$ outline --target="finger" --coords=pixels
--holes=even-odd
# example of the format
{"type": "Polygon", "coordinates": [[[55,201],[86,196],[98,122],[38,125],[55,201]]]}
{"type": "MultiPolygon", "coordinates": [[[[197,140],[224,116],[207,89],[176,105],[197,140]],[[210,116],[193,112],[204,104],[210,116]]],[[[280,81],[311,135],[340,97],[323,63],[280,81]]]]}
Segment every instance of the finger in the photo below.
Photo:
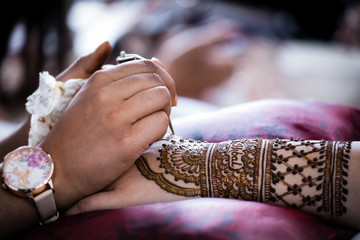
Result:
{"type": "Polygon", "coordinates": [[[119,208],[125,206],[125,204],[122,204],[121,201],[117,195],[115,191],[109,191],[107,192],[100,192],[93,195],[87,197],[81,200],[74,205],[70,208],[63,214],[66,216],[70,216],[81,213],[86,212],[98,210],[103,210],[119,208]]]}
{"type": "Polygon", "coordinates": [[[112,92],[116,93],[117,95],[121,97],[120,101],[124,101],[129,99],[138,93],[145,90],[159,86],[165,86],[165,84],[159,75],[155,73],[142,73],[133,75],[130,76],[125,78],[120,81],[116,81],[108,85],[106,88],[112,92]]]}
{"type": "MultiPolygon", "coordinates": [[[[155,57],[154,57],[150,60],[152,60],[162,68],[165,70],[166,69],[161,61],[155,57]]],[[[176,88],[175,90],[175,94],[173,99],[172,100],[172,106],[177,106],[177,97],[176,88]]],[[[176,87],[175,85],[174,83],[174,87],[176,87]]]]}
{"type": "Polygon", "coordinates": [[[196,41],[194,46],[196,46],[206,48],[209,46],[215,45],[226,42],[230,41],[239,36],[239,33],[234,24],[226,20],[220,20],[222,21],[217,21],[209,24],[203,27],[197,28],[195,30],[197,34],[197,41],[196,41]],[[221,29],[220,31],[218,30],[221,29]]]}
{"type": "Polygon", "coordinates": [[[68,68],[57,76],[57,81],[65,81],[72,78],[81,78],[85,79],[90,77],[95,71],[99,70],[106,61],[110,55],[112,48],[109,42],[104,42],[99,46],[91,53],[85,56],[81,57],[77,60],[68,68]]]}
{"type": "Polygon", "coordinates": [[[161,67],[165,69],[164,65],[163,64],[158,58],[154,57],[151,59],[153,61],[161,67]]]}
{"type": "Polygon", "coordinates": [[[132,141],[138,143],[136,144],[144,149],[134,149],[139,151],[144,152],[149,146],[151,144],[157,141],[163,137],[166,133],[168,126],[169,122],[169,118],[167,114],[163,111],[159,111],[147,116],[147,117],[141,119],[135,123],[133,125],[131,129],[133,136],[132,141]]]}
{"type": "Polygon", "coordinates": [[[176,95],[175,85],[174,81],[171,77],[167,71],[166,71],[152,60],[136,60],[138,61],[133,61],[120,64],[113,67],[109,69],[99,71],[92,76],[89,80],[89,84],[92,84],[98,87],[98,85],[105,85],[110,83],[116,81],[120,80],[132,75],[143,73],[155,73],[159,75],[169,90],[172,97],[171,99],[174,100],[176,95]]]}
{"type": "Polygon", "coordinates": [[[129,122],[134,123],[147,116],[159,111],[163,111],[169,116],[171,111],[170,98],[170,93],[166,87],[159,86],[142,91],[137,94],[124,102],[123,108],[127,110],[127,117],[129,118],[129,122]]]}

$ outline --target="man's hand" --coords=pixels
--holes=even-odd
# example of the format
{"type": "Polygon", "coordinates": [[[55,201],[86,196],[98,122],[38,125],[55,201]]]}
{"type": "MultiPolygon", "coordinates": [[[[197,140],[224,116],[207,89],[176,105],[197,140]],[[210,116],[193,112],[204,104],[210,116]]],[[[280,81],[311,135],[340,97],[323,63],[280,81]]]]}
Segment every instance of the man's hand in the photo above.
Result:
{"type": "MultiPolygon", "coordinates": [[[[76,61],[68,68],[55,78],[59,81],[63,81],[64,82],[72,78],[83,78],[85,79],[89,77],[96,71],[100,69],[110,55],[112,48],[108,42],[103,42],[96,50],[89,54],[85,56],[81,57],[76,61]]],[[[22,145],[27,145],[28,135],[30,124],[30,116],[28,116],[18,130],[4,140],[0,142],[0,162],[2,162],[4,156],[9,152],[22,145]]]]}
{"type": "MultiPolygon", "coordinates": [[[[38,214],[35,207],[26,199],[18,197],[5,190],[0,187],[0,200],[1,204],[0,213],[0,236],[5,239],[14,234],[25,230],[38,222],[38,214]]],[[[58,80],[65,81],[71,78],[87,78],[90,76],[104,64],[111,51],[111,46],[106,42],[101,45],[92,53],[86,56],[82,57],[56,78],[58,80]]],[[[0,143],[0,148],[1,162],[4,155],[9,152],[22,145],[27,145],[27,141],[30,122],[30,118],[28,118],[20,128],[16,132],[0,143]]],[[[50,144],[51,141],[58,141],[55,136],[54,138],[45,141],[44,144],[50,144]]],[[[67,129],[62,129],[62,132],[55,132],[54,135],[60,135],[66,133],[67,129]]]]}
{"type": "Polygon", "coordinates": [[[56,77],[57,81],[62,81],[64,82],[70,79],[75,78],[81,78],[85,79],[90,77],[93,73],[101,68],[110,55],[112,48],[108,42],[103,42],[96,50],[89,54],[81,57],[72,64],[65,70],[56,77]]]}
{"type": "MultiPolygon", "coordinates": [[[[167,130],[171,106],[176,97],[174,82],[168,73],[153,60],[141,60],[121,64],[105,70],[99,70],[92,75],[87,83],[77,94],[57,123],[41,145],[43,149],[52,155],[55,163],[55,175],[54,179],[55,197],[59,209],[63,210],[82,198],[101,190],[113,182],[134,163],[137,158],[148,148],[150,144],[161,138],[167,130]]],[[[59,77],[72,76],[68,72],[59,77]]],[[[86,68],[82,68],[84,73],[86,75],[86,68]]]]}

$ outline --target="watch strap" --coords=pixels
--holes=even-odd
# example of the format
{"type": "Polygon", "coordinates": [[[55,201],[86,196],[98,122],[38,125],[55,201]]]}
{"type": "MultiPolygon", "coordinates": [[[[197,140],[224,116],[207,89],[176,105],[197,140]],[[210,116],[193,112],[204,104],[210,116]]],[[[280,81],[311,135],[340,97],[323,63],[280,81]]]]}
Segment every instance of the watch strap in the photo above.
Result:
{"type": "Polygon", "coordinates": [[[56,221],[59,216],[59,214],[57,210],[55,201],[53,193],[53,189],[50,188],[38,195],[33,197],[34,202],[40,217],[40,223],[43,224],[49,223],[55,221],[56,221]]]}

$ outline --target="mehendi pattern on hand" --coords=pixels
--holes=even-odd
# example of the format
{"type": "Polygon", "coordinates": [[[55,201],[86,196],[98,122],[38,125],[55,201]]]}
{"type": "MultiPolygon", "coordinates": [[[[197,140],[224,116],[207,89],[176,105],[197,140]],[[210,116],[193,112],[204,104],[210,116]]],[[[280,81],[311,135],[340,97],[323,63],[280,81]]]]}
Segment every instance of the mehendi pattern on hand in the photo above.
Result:
{"type": "Polygon", "coordinates": [[[155,181],[160,187],[168,192],[179,195],[190,197],[201,196],[200,181],[201,183],[200,177],[205,175],[200,173],[200,169],[201,163],[205,162],[206,153],[209,144],[198,141],[182,139],[178,140],[172,140],[166,143],[162,144],[162,148],[159,149],[159,155],[157,159],[160,163],[157,172],[150,168],[149,164],[146,158],[142,156],[136,161],[137,166],[139,170],[147,179],[155,181]],[[179,181],[181,181],[185,184],[193,183],[193,187],[183,187],[179,186],[179,181]]]}
{"type": "Polygon", "coordinates": [[[156,182],[163,190],[175,194],[188,197],[220,197],[272,203],[309,211],[323,213],[330,216],[340,216],[346,212],[346,195],[348,194],[347,183],[349,156],[351,149],[351,142],[316,141],[294,140],[295,139],[285,140],[276,139],[272,140],[248,139],[234,140],[217,143],[210,143],[184,139],[171,135],[167,141],[163,141],[157,159],[160,163],[158,168],[152,169],[148,161],[143,156],[135,162],[143,177],[156,182]]]}

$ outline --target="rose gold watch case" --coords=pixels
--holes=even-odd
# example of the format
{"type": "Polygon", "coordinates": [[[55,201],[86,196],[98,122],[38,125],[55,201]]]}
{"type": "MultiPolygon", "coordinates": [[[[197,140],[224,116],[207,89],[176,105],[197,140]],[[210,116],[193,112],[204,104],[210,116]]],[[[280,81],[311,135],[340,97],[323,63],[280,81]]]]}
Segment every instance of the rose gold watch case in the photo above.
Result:
{"type": "Polygon", "coordinates": [[[2,178],[3,180],[3,187],[6,188],[14,194],[21,197],[27,197],[30,195],[29,194],[34,196],[40,194],[50,186],[52,188],[52,184],[48,185],[51,180],[54,174],[54,163],[50,155],[48,154],[40,148],[38,147],[30,147],[24,146],[26,147],[21,147],[7,154],[4,158],[4,162],[2,170],[3,170],[2,178]],[[48,176],[45,178],[38,184],[29,188],[19,188],[13,185],[6,180],[8,179],[5,174],[9,174],[6,170],[10,162],[19,157],[19,154],[25,151],[35,151],[42,154],[42,156],[46,157],[49,162],[50,160],[50,170],[48,176]]]}

